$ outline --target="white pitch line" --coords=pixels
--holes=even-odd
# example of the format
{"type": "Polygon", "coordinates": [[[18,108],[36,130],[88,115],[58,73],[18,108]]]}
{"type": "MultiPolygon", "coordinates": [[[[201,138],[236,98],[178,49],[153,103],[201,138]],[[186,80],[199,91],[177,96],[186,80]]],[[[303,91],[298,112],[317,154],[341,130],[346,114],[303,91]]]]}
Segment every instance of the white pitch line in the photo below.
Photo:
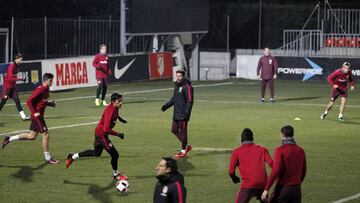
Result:
{"type": "Polygon", "coordinates": [[[352,196],[348,196],[350,197],[345,198],[332,202],[333,203],[343,203],[351,200],[356,199],[360,197],[360,193],[358,193],[352,196]]]}
{"type": "Polygon", "coordinates": [[[195,151],[199,151],[214,152],[222,152],[231,151],[234,149],[226,148],[217,148],[201,147],[194,147],[191,149],[195,151]]]}
{"type": "MultiPolygon", "coordinates": [[[[174,88],[172,87],[170,88],[164,88],[147,90],[131,91],[122,93],[123,95],[134,94],[143,93],[156,92],[173,90],[174,88]]],[[[228,82],[224,83],[220,83],[204,85],[195,85],[192,87],[196,88],[205,87],[211,87],[222,86],[231,85],[235,83],[233,82],[228,82]]],[[[78,100],[82,99],[95,98],[95,96],[91,95],[93,96],[87,96],[73,97],[61,99],[54,99],[57,101],[65,101],[78,100]]],[[[13,106],[16,104],[7,104],[4,106],[13,106]]],[[[108,94],[105,96],[109,96],[112,94],[108,94]]],[[[27,104],[24,102],[20,104],[27,104]]]]}
{"type": "MultiPolygon", "coordinates": [[[[99,122],[98,121],[94,122],[80,123],[76,124],[60,126],[56,126],[48,128],[48,130],[61,129],[75,127],[89,125],[97,124],[99,122]]],[[[1,133],[0,136],[15,134],[27,132],[29,132],[29,130],[19,130],[17,131],[8,132],[4,133],[1,133]]]]}

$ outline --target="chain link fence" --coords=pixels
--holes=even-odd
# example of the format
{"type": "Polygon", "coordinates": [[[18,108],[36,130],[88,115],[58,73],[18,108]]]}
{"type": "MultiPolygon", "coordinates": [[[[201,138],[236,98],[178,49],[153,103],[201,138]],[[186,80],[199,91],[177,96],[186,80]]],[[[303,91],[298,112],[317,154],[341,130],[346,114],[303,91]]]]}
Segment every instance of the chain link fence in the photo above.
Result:
{"type": "MultiPolygon", "coordinates": [[[[22,53],[26,60],[48,59],[53,58],[72,57],[90,55],[96,54],[99,50],[98,45],[104,43],[108,45],[108,50],[109,54],[116,54],[120,53],[120,21],[111,19],[104,20],[92,19],[83,19],[80,17],[76,19],[70,19],[46,18],[38,19],[15,19],[12,21],[0,21],[0,27],[11,29],[13,28],[13,54],[18,53],[22,53]]],[[[148,50],[150,46],[151,37],[145,36],[133,36],[127,45],[127,52],[143,52],[148,50]]]]}

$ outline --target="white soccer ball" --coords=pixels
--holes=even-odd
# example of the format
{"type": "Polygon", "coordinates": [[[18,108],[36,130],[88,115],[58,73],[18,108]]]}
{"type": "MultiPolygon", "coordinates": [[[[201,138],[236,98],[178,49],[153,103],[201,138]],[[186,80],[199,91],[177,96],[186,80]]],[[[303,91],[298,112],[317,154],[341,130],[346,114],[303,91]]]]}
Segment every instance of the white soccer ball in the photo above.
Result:
{"type": "Polygon", "coordinates": [[[129,185],[128,181],[125,180],[121,180],[116,183],[116,188],[120,193],[124,193],[128,191],[129,185]]]}

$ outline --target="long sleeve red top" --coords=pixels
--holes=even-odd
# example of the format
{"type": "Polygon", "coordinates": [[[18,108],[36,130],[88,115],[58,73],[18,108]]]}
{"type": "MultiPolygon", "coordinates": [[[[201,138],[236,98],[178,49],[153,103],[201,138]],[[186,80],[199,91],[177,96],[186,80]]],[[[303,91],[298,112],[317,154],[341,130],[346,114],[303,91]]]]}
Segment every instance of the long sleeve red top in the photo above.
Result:
{"type": "Polygon", "coordinates": [[[105,109],[102,115],[101,119],[98,124],[95,130],[95,135],[99,137],[102,137],[110,135],[117,135],[119,134],[115,131],[111,129],[114,127],[115,127],[119,114],[118,113],[118,109],[120,108],[115,107],[112,103],[105,108],[105,109]]]}
{"type": "Polygon", "coordinates": [[[334,84],[335,85],[338,85],[340,90],[344,91],[346,90],[348,81],[349,81],[351,86],[354,86],[355,84],[355,82],[352,77],[351,69],[350,68],[348,73],[343,73],[342,69],[341,68],[336,70],[331,74],[329,75],[327,79],[333,89],[334,84]]]}
{"type": "Polygon", "coordinates": [[[109,69],[108,56],[105,54],[97,54],[94,59],[93,62],[93,66],[95,67],[96,71],[96,79],[107,78],[109,74],[110,75],[112,74],[110,68],[109,69]]]}
{"type": "Polygon", "coordinates": [[[40,116],[44,117],[45,109],[47,108],[45,107],[49,105],[48,99],[49,97],[49,87],[43,84],[39,86],[34,90],[34,91],[27,101],[26,103],[31,113],[31,117],[35,118],[34,117],[35,112],[36,113],[40,113],[40,116]]]}
{"type": "Polygon", "coordinates": [[[267,162],[271,168],[273,161],[266,148],[252,143],[246,143],[248,144],[243,144],[232,152],[230,164],[229,169],[229,175],[235,174],[235,168],[238,167],[242,180],[241,188],[254,189],[252,188],[260,189],[264,189],[266,185],[267,181],[267,175],[265,166],[265,162],[267,162]]]}
{"type": "Polygon", "coordinates": [[[16,81],[21,80],[21,78],[18,78],[17,75],[19,71],[19,66],[15,63],[11,63],[8,67],[6,75],[4,79],[4,88],[11,88],[15,87],[16,83],[16,81]]]}
{"type": "Polygon", "coordinates": [[[272,79],[275,74],[277,74],[278,65],[277,61],[274,56],[269,55],[267,56],[262,56],[259,60],[257,68],[257,75],[260,75],[261,79],[272,79]]]}
{"type": "Polygon", "coordinates": [[[269,190],[277,178],[277,185],[297,185],[301,184],[305,177],[306,173],[306,159],[304,150],[299,146],[295,144],[284,144],[281,146],[276,148],[274,154],[274,164],[265,189],[269,190]]]}

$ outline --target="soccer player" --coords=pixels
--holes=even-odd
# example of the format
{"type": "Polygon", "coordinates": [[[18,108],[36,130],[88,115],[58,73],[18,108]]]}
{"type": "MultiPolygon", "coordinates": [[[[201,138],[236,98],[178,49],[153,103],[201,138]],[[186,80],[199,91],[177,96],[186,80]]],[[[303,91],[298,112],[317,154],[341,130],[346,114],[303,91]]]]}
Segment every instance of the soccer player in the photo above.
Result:
{"type": "Polygon", "coordinates": [[[23,57],[21,54],[17,54],[16,53],[14,62],[9,65],[6,76],[5,75],[3,86],[1,97],[0,108],[0,112],[6,103],[8,98],[12,98],[14,101],[16,105],[16,107],[23,121],[31,119],[27,116],[26,116],[21,105],[16,87],[16,81],[26,81],[26,78],[18,78],[17,75],[18,74],[20,65],[23,63],[23,57]]]}
{"type": "Polygon", "coordinates": [[[153,201],[155,203],[186,203],[186,189],[184,185],[184,178],[181,173],[178,173],[176,160],[169,157],[163,157],[158,164],[156,168],[156,178],[159,180],[155,186],[153,201]]]}
{"type": "Polygon", "coordinates": [[[275,188],[270,199],[270,203],[280,202],[284,202],[301,203],[301,184],[305,178],[306,172],[306,159],[304,150],[296,144],[294,137],[294,128],[290,125],[282,127],[280,135],[281,135],[281,141],[282,145],[276,148],[274,154],[274,164],[265,189],[262,194],[262,200],[267,200],[268,192],[276,179],[277,183],[275,188]]]}
{"type": "Polygon", "coordinates": [[[186,153],[190,151],[193,148],[188,144],[187,133],[187,128],[191,113],[193,104],[193,88],[190,81],[185,77],[185,71],[179,69],[176,73],[176,80],[172,98],[165,104],[160,108],[163,112],[172,106],[174,106],[173,117],[173,121],[171,131],[181,142],[181,150],[175,157],[176,159],[183,158],[187,157],[186,153]]]}
{"type": "Polygon", "coordinates": [[[104,44],[100,44],[99,47],[100,51],[95,57],[93,61],[93,66],[95,67],[96,71],[96,78],[98,85],[98,87],[96,93],[96,97],[95,102],[96,106],[101,106],[99,105],[107,106],[105,99],[108,83],[108,76],[112,75],[112,73],[109,67],[108,60],[107,50],[107,46],[104,44]],[[101,99],[99,99],[100,97],[100,92],[101,94],[101,99]]]}
{"type": "Polygon", "coordinates": [[[122,95],[114,92],[111,96],[111,103],[106,107],[98,124],[95,130],[94,143],[94,150],[86,150],[82,152],[73,154],[69,153],[67,157],[66,164],[66,168],[69,168],[73,161],[81,157],[91,157],[93,156],[100,157],[104,149],[108,152],[111,157],[111,164],[113,171],[113,175],[114,179],[122,180],[126,180],[129,178],[124,175],[121,175],[118,170],[118,160],[119,156],[118,152],[113,144],[109,138],[109,135],[111,135],[121,138],[119,139],[124,139],[125,135],[122,133],[112,130],[115,126],[117,120],[124,120],[119,115],[119,109],[122,105],[122,95]]]}
{"type": "Polygon", "coordinates": [[[235,203],[248,203],[254,196],[261,201],[261,195],[266,185],[267,179],[267,175],[265,165],[265,161],[272,168],[273,161],[266,148],[260,145],[254,144],[253,139],[253,132],[249,128],[245,128],[241,135],[241,146],[238,147],[232,152],[229,169],[229,174],[234,184],[240,183],[240,179],[237,175],[236,177],[235,170],[237,166],[243,181],[239,192],[236,198],[235,203]]]}
{"type": "Polygon", "coordinates": [[[355,82],[352,77],[350,66],[350,62],[344,62],[342,66],[342,68],[335,70],[333,73],[329,75],[327,79],[330,84],[332,88],[330,96],[330,101],[326,108],[325,112],[321,115],[320,119],[324,119],[332,108],[336,99],[340,96],[340,109],[338,117],[339,121],[344,121],[343,114],[347,97],[347,85],[349,80],[351,86],[350,90],[353,91],[355,88],[355,82]]]}
{"type": "Polygon", "coordinates": [[[274,89],[274,81],[277,77],[277,70],[278,66],[277,61],[275,57],[271,56],[269,47],[265,47],[264,50],[264,54],[259,60],[257,68],[257,73],[258,77],[260,74],[261,82],[261,97],[260,102],[265,102],[265,96],[266,84],[269,83],[271,96],[270,100],[273,104],[275,102],[274,97],[275,92],[274,89]]]}
{"type": "Polygon", "coordinates": [[[27,105],[31,113],[31,117],[30,132],[28,133],[24,133],[10,137],[6,136],[2,144],[2,148],[11,143],[18,140],[35,140],[39,132],[42,134],[42,145],[46,162],[49,164],[57,164],[60,162],[52,158],[49,151],[49,134],[47,126],[44,117],[46,106],[56,107],[56,104],[54,100],[50,101],[48,100],[50,91],[49,89],[53,82],[53,74],[49,73],[45,73],[43,76],[43,83],[35,89],[33,93],[27,101],[27,105]]]}

